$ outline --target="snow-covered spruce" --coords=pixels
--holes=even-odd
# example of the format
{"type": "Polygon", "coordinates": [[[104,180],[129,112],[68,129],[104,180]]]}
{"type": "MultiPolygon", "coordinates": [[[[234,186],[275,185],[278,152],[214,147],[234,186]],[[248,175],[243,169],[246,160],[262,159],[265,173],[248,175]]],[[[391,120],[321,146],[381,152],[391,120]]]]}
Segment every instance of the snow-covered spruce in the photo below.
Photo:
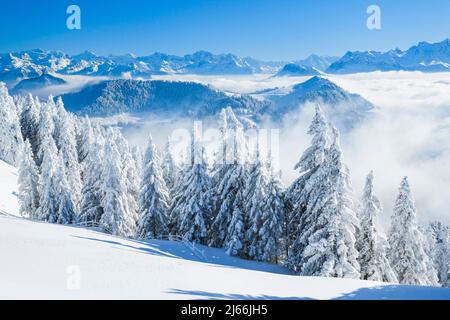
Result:
{"type": "Polygon", "coordinates": [[[282,235],[284,208],[282,189],[281,183],[271,164],[271,157],[269,157],[266,165],[262,163],[258,142],[255,162],[250,165],[245,191],[246,203],[245,209],[249,222],[249,227],[247,231],[247,256],[253,260],[272,262],[276,263],[278,259],[280,244],[280,239],[282,235]]]}
{"type": "Polygon", "coordinates": [[[434,263],[435,267],[437,271],[439,282],[442,286],[446,287],[450,287],[450,228],[438,221],[430,223],[427,229],[427,235],[430,246],[430,255],[434,263]]]}
{"type": "Polygon", "coordinates": [[[351,195],[351,189],[349,179],[349,170],[342,161],[342,154],[339,144],[339,136],[336,128],[331,128],[333,141],[330,147],[323,149],[324,142],[326,143],[326,129],[324,118],[318,108],[310,131],[313,135],[313,145],[302,158],[297,168],[308,174],[310,169],[316,169],[305,182],[303,188],[299,190],[300,195],[296,197],[300,202],[295,204],[297,211],[300,207],[297,237],[291,248],[291,253],[288,264],[291,268],[306,276],[314,276],[360,278],[358,259],[358,253],[355,247],[356,238],[355,234],[359,225],[351,195]],[[319,164],[321,157],[324,157],[323,163],[319,164]]]}
{"type": "Polygon", "coordinates": [[[370,172],[366,179],[366,183],[364,189],[362,201],[362,206],[360,216],[360,228],[358,233],[357,248],[359,252],[359,256],[358,260],[361,267],[361,278],[365,280],[390,282],[393,283],[397,282],[396,276],[391,267],[387,257],[388,243],[384,235],[380,230],[378,219],[382,212],[381,203],[374,193],[373,181],[374,177],[373,172],[370,172]]]}
{"type": "Polygon", "coordinates": [[[54,139],[55,125],[54,120],[55,122],[54,116],[55,112],[54,108],[55,108],[53,101],[50,96],[46,103],[43,103],[40,109],[41,111],[39,122],[38,133],[38,139],[39,143],[37,153],[36,162],[39,167],[41,167],[43,162],[45,146],[44,141],[50,137],[53,139],[53,143],[55,143],[54,139]]]}
{"type": "Polygon", "coordinates": [[[82,183],[81,178],[81,168],[78,161],[78,154],[76,142],[75,120],[74,120],[72,115],[66,112],[61,98],[59,97],[56,104],[57,111],[56,115],[57,119],[55,122],[55,140],[59,151],[62,157],[66,172],[67,181],[71,190],[70,194],[75,211],[79,212],[80,207],[82,183]]]}
{"type": "Polygon", "coordinates": [[[12,165],[16,164],[18,155],[23,141],[17,107],[14,102],[13,98],[9,94],[4,82],[0,82],[0,155],[0,159],[12,165]]]}
{"type": "Polygon", "coordinates": [[[49,222],[54,223],[68,224],[74,222],[75,218],[74,206],[70,194],[70,188],[67,182],[65,168],[62,155],[58,152],[53,138],[48,134],[42,143],[42,149],[43,157],[39,184],[40,192],[38,215],[39,219],[49,222]]]}
{"type": "Polygon", "coordinates": [[[260,245],[263,249],[263,253],[260,260],[270,262],[277,263],[282,250],[281,246],[282,242],[285,243],[283,231],[286,227],[284,224],[285,221],[286,211],[284,189],[280,176],[282,174],[273,168],[272,159],[273,158],[269,157],[267,167],[269,174],[269,182],[267,188],[267,196],[264,200],[264,210],[261,219],[263,223],[259,232],[261,237],[260,245]]]}
{"type": "Polygon", "coordinates": [[[247,162],[247,149],[242,125],[237,119],[231,109],[226,109],[221,113],[226,115],[226,128],[222,129],[225,134],[222,138],[225,153],[221,154],[217,170],[214,178],[216,183],[215,194],[215,208],[217,211],[212,227],[212,232],[211,243],[213,246],[224,247],[228,254],[237,256],[246,257],[246,233],[248,222],[245,210],[245,197],[244,192],[247,175],[247,170],[246,166],[247,162]]]}
{"type": "Polygon", "coordinates": [[[201,143],[195,139],[192,134],[191,143],[191,151],[190,149],[191,159],[188,168],[183,171],[179,180],[178,179],[180,193],[175,196],[170,215],[174,223],[172,233],[176,233],[189,241],[207,245],[212,216],[212,203],[211,199],[212,187],[212,180],[208,173],[208,166],[205,157],[205,150],[201,143]]]}
{"type": "Polygon", "coordinates": [[[62,224],[71,224],[76,221],[76,207],[73,201],[73,195],[69,181],[67,177],[67,170],[65,164],[63,152],[59,152],[56,160],[55,175],[55,189],[57,197],[56,196],[57,219],[57,223],[62,224]]]}
{"type": "Polygon", "coordinates": [[[168,235],[168,217],[170,202],[169,192],[165,183],[159,161],[159,158],[155,144],[150,136],[144,160],[143,177],[140,191],[139,204],[138,238],[147,239],[157,238],[161,236],[168,235]]]}
{"type": "Polygon", "coordinates": [[[436,271],[429,256],[427,254],[425,250],[424,236],[419,229],[416,218],[416,210],[407,177],[405,177],[401,183],[398,196],[395,202],[394,212],[391,221],[391,227],[388,238],[390,246],[389,257],[392,267],[398,279],[401,284],[416,285],[429,285],[434,286],[438,285],[438,280],[436,271]]]}
{"type": "Polygon", "coordinates": [[[128,142],[121,133],[120,131],[116,131],[115,137],[116,141],[116,145],[118,146],[121,156],[121,160],[123,169],[123,173],[125,176],[126,180],[127,199],[126,197],[128,207],[131,215],[132,220],[137,223],[138,219],[138,206],[140,187],[141,175],[140,168],[142,168],[141,161],[138,149],[136,150],[128,144],[128,142]]]}
{"type": "Polygon", "coordinates": [[[121,151],[117,145],[116,140],[117,133],[112,129],[108,129],[105,148],[105,153],[104,162],[105,166],[102,173],[102,191],[103,195],[101,203],[104,212],[100,220],[100,225],[106,230],[115,235],[127,237],[134,237],[136,230],[135,214],[130,207],[126,172],[122,160],[121,151]]]}
{"type": "MultiPolygon", "coordinates": [[[[244,208],[248,222],[248,230],[246,230],[246,240],[247,246],[245,249],[247,258],[258,260],[262,260],[264,253],[263,238],[270,236],[267,234],[262,234],[263,219],[266,209],[266,205],[265,201],[268,196],[268,191],[269,177],[266,169],[261,159],[258,140],[256,148],[256,155],[254,160],[249,165],[248,176],[245,183],[244,195],[245,199],[245,204],[244,208]]],[[[269,257],[273,255],[273,251],[271,252],[267,252],[269,257]]]]}
{"type": "Polygon", "coordinates": [[[19,187],[20,211],[21,215],[26,217],[37,218],[37,213],[39,206],[39,193],[38,189],[39,183],[39,172],[34,160],[31,145],[27,139],[24,143],[20,154],[18,183],[19,187]]]}
{"type": "Polygon", "coordinates": [[[105,157],[104,153],[105,147],[105,140],[103,137],[101,128],[96,128],[88,131],[89,135],[93,135],[92,137],[87,137],[86,142],[83,147],[85,156],[82,166],[82,170],[84,178],[84,182],[82,190],[81,210],[79,220],[79,224],[86,226],[97,226],[104,212],[104,209],[102,205],[103,191],[102,173],[104,169],[105,162],[104,161],[105,157]],[[96,132],[95,137],[94,136],[94,132],[96,132]]]}
{"type": "Polygon", "coordinates": [[[305,224],[307,216],[303,215],[307,208],[308,201],[311,196],[312,188],[316,186],[315,175],[319,168],[324,165],[326,148],[329,143],[328,128],[323,112],[319,107],[316,107],[316,111],[307,133],[312,136],[311,145],[303,153],[298,163],[295,165],[294,170],[298,170],[300,175],[291,185],[286,193],[286,200],[289,207],[289,212],[287,218],[288,233],[287,246],[290,247],[289,258],[289,262],[290,268],[296,271],[300,271],[301,257],[300,253],[303,249],[304,245],[301,244],[302,240],[298,239],[304,227],[300,223],[305,224]]]}
{"type": "Polygon", "coordinates": [[[164,152],[164,156],[162,162],[163,177],[170,192],[172,192],[176,185],[178,176],[180,170],[174,159],[172,152],[172,145],[170,137],[167,137],[167,139],[164,152]]]}
{"type": "Polygon", "coordinates": [[[40,117],[40,105],[39,101],[34,100],[31,94],[28,94],[23,101],[22,110],[20,117],[20,121],[22,134],[24,140],[28,140],[31,146],[33,154],[33,158],[36,159],[39,146],[40,143],[39,138],[39,132],[38,132],[40,117]]]}

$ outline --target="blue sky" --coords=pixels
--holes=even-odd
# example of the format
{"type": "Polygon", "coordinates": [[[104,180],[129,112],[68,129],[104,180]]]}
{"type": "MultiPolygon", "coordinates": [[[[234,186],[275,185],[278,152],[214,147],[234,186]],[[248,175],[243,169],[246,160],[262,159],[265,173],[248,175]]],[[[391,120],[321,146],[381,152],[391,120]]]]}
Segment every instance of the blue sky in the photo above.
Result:
{"type": "Polygon", "coordinates": [[[231,53],[269,60],[285,60],[302,58],[312,53],[327,55],[342,55],[348,50],[386,50],[397,47],[404,49],[422,40],[434,42],[450,37],[450,0],[387,0],[383,1],[349,0],[270,0],[70,0],[17,0],[13,1],[2,1],[0,16],[0,52],[15,51],[36,48],[61,50],[72,54],[87,50],[91,50],[99,54],[118,54],[130,52],[140,55],[149,54],[156,51],[174,54],[186,54],[202,49],[217,53],[231,53]],[[371,31],[366,28],[366,9],[371,4],[379,4],[382,14],[382,30],[371,31]],[[82,14],[82,29],[71,31],[66,28],[66,8],[71,4],[79,4],[82,14]]]}

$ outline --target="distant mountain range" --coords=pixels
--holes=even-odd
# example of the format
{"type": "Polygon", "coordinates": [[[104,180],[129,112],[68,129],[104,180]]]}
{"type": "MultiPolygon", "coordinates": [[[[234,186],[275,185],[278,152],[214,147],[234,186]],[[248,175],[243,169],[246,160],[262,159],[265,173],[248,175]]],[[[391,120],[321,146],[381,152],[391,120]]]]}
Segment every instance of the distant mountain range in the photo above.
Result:
{"type": "Polygon", "coordinates": [[[450,38],[441,42],[435,43],[421,42],[405,51],[396,49],[385,52],[368,51],[362,52],[358,51],[354,52],[348,52],[340,59],[329,66],[326,71],[328,73],[341,74],[345,74],[361,72],[382,71],[411,71],[434,72],[439,72],[450,71],[450,38]]]}
{"type": "Polygon", "coordinates": [[[115,78],[149,78],[153,75],[175,74],[222,75],[269,74],[276,74],[284,76],[307,75],[313,75],[323,72],[333,74],[341,74],[377,71],[394,71],[403,70],[408,71],[441,72],[450,70],[450,39],[435,43],[421,42],[405,51],[396,49],[385,52],[367,51],[347,52],[342,58],[312,55],[303,60],[270,62],[255,59],[248,57],[242,58],[232,54],[215,54],[205,51],[201,51],[182,56],[171,55],[160,53],[139,57],[132,54],[113,56],[101,56],[89,51],[72,56],[59,51],[45,51],[40,49],[11,53],[0,54],[0,81],[6,82],[10,87],[25,79],[37,78],[45,74],[104,76],[115,78]]]}
{"type": "Polygon", "coordinates": [[[4,81],[11,86],[17,84],[20,80],[37,78],[46,73],[72,75],[105,76],[116,78],[140,78],[149,79],[152,75],[177,74],[222,75],[273,74],[277,72],[289,63],[293,63],[323,71],[337,58],[312,55],[304,60],[288,62],[267,62],[248,57],[242,58],[232,54],[214,54],[204,51],[199,51],[195,53],[183,56],[179,56],[157,53],[147,56],[138,57],[131,54],[116,56],[100,56],[88,51],[81,54],[71,56],[59,51],[45,51],[37,49],[28,51],[0,54],[0,81],[4,81]]]}

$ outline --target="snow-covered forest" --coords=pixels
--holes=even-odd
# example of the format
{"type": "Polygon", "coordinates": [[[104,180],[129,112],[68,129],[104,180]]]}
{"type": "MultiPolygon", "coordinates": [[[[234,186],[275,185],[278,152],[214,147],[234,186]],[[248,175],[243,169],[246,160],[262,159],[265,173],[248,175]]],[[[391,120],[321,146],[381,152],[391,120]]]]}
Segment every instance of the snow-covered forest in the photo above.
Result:
{"type": "Polygon", "coordinates": [[[170,140],[162,151],[154,144],[149,131],[146,151],[130,145],[118,128],[103,126],[94,120],[78,117],[66,111],[62,99],[50,97],[45,101],[31,96],[11,96],[6,87],[0,83],[0,159],[19,168],[20,211],[24,217],[54,223],[98,227],[116,236],[138,239],[153,239],[179,237],[191,242],[225,249],[227,254],[247,259],[280,264],[301,275],[350,278],[413,285],[450,286],[450,228],[437,221],[425,226],[419,224],[412,189],[406,176],[400,183],[389,230],[382,230],[377,220],[383,209],[374,191],[377,176],[372,172],[368,173],[365,188],[360,192],[352,190],[349,169],[345,164],[338,131],[317,106],[310,128],[311,145],[305,150],[296,150],[300,156],[295,167],[299,176],[289,187],[282,184],[280,172],[274,166],[270,155],[262,155],[258,143],[253,151],[246,139],[243,126],[230,108],[225,109],[217,116],[221,134],[220,147],[211,160],[193,129],[190,147],[182,164],[175,159],[170,140]]]}

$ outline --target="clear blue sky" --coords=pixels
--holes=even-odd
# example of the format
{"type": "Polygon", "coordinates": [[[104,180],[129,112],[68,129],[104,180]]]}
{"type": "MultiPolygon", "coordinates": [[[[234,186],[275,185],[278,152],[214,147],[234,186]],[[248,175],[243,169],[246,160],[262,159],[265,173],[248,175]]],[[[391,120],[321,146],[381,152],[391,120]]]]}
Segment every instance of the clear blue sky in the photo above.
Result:
{"type": "Polygon", "coordinates": [[[87,50],[91,50],[99,54],[118,54],[130,52],[140,55],[149,54],[156,51],[174,54],[186,54],[202,49],[217,53],[231,53],[269,60],[295,59],[305,57],[310,54],[341,55],[348,50],[386,50],[397,47],[404,49],[422,40],[434,42],[450,37],[450,0],[444,0],[286,0],[82,0],[11,0],[2,2],[0,9],[0,52],[15,51],[36,48],[61,50],[72,54],[87,50]],[[82,31],[71,31],[66,28],[66,7],[71,4],[80,5],[82,12],[82,31]],[[378,4],[382,11],[382,30],[372,32],[366,28],[366,10],[369,4],[378,4]]]}

